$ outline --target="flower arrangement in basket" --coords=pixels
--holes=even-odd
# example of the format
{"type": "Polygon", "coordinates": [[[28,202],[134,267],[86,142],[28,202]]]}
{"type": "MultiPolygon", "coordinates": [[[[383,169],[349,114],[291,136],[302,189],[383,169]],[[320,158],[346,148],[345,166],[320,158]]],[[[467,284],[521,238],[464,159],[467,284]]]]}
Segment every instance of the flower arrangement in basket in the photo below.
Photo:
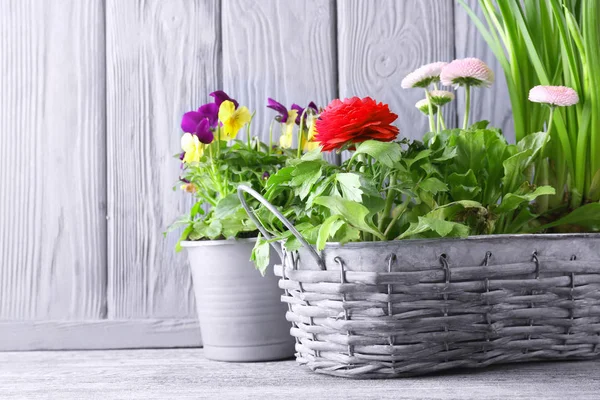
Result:
{"type": "MultiPolygon", "coordinates": [[[[316,372],[354,378],[379,378],[414,375],[458,367],[481,367],[496,363],[546,359],[588,358],[600,355],[600,236],[592,234],[559,234],[564,231],[597,232],[600,228],[600,205],[597,200],[574,205],[570,195],[555,203],[556,195],[565,191],[549,173],[560,173],[556,156],[564,142],[556,143],[555,122],[581,102],[576,91],[566,86],[536,85],[529,92],[530,105],[541,104],[549,110],[545,124],[511,144],[485,121],[469,123],[470,90],[491,85],[495,76],[483,61],[472,58],[425,65],[407,76],[402,83],[403,88],[424,90],[426,97],[415,105],[428,117],[430,130],[420,142],[398,139],[398,130],[393,124],[397,117],[387,106],[367,97],[332,101],[316,118],[314,138],[322,147],[293,160],[270,177],[261,195],[245,187],[237,188],[243,203],[245,191],[262,203],[258,208],[243,204],[264,237],[255,244],[257,249],[281,242],[282,265],[276,267],[296,342],[296,359],[316,372]],[[448,129],[443,117],[444,107],[455,95],[437,85],[464,89],[467,104],[461,129],[448,129]],[[347,151],[352,155],[340,166],[323,161],[321,151],[347,151]]],[[[593,194],[596,182],[589,181],[593,194]]]]}
{"type": "MultiPolygon", "coordinates": [[[[516,0],[501,1],[480,0],[490,27],[476,21],[506,71],[518,138],[514,145],[486,121],[470,121],[470,92],[494,83],[494,74],[482,60],[471,58],[428,64],[407,75],[401,85],[407,90],[423,90],[425,97],[416,104],[428,120],[429,130],[420,141],[403,139],[394,122],[398,117],[389,107],[368,97],[333,100],[324,110],[314,106],[288,108],[270,98],[268,106],[279,113],[274,119],[282,128],[276,157],[272,153],[272,125],[265,160],[275,157],[267,176],[253,175],[249,186],[244,179],[230,179],[227,192],[200,200],[214,206],[214,214],[184,219],[184,238],[234,237],[241,232],[261,232],[251,256],[258,269],[264,272],[270,262],[270,245],[279,253],[282,263],[274,268],[283,291],[298,361],[315,371],[344,377],[381,378],[420,374],[462,366],[481,367],[496,363],[549,359],[590,358],[600,355],[600,235],[592,233],[600,230],[600,165],[596,165],[600,90],[592,76],[598,63],[592,47],[599,35],[592,18],[570,2],[544,1],[543,25],[557,31],[551,40],[534,34],[540,22],[516,0]],[[444,117],[445,107],[456,98],[452,88],[464,92],[465,110],[461,128],[453,128],[444,117]],[[234,213],[218,213],[222,203],[247,210],[247,217],[239,213],[244,229],[225,231],[223,223],[212,222],[234,213]],[[340,166],[324,160],[323,151],[349,152],[350,156],[340,166]],[[291,150],[296,125],[297,151],[291,150]],[[237,186],[239,201],[232,194],[237,186]]],[[[204,180],[219,181],[223,169],[204,163],[202,157],[187,163],[203,146],[188,137],[183,140],[186,178],[197,192],[212,188],[204,180]]],[[[230,114],[233,122],[250,118],[233,104],[216,125],[207,117],[193,121],[196,134],[205,124],[220,136],[230,114]]],[[[227,146],[233,159],[250,142],[227,146]]],[[[592,0],[583,0],[596,17],[600,9],[592,0]]],[[[219,143],[213,151],[225,152],[219,143]]]]}

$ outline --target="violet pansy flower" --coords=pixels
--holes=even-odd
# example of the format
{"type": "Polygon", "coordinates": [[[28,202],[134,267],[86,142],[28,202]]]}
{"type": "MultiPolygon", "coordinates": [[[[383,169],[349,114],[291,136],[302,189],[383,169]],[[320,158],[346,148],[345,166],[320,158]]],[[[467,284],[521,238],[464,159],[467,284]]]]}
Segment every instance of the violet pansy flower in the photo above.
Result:
{"type": "Polygon", "coordinates": [[[275,117],[275,118],[278,122],[285,123],[287,122],[288,118],[288,111],[286,107],[280,103],[276,101],[271,98],[268,98],[268,102],[267,107],[276,111],[280,114],[275,117]]]}
{"type": "MultiPolygon", "coordinates": [[[[303,112],[306,110],[297,104],[292,104],[291,109],[296,110],[297,114],[296,121],[295,120],[296,125],[300,125],[300,124],[303,112]]],[[[316,115],[319,111],[317,105],[312,101],[308,104],[307,108],[310,110],[313,110],[316,115]]]]}
{"type": "Polygon", "coordinates": [[[181,124],[181,128],[184,132],[189,133],[198,137],[198,139],[201,143],[208,144],[212,142],[214,138],[213,132],[211,131],[209,119],[201,113],[195,111],[191,111],[184,114],[182,120],[181,124]]]}
{"type": "Polygon", "coordinates": [[[203,118],[207,118],[209,122],[210,128],[215,128],[218,123],[218,118],[219,106],[215,103],[209,103],[200,107],[197,111],[203,118]]]}
{"type": "Polygon", "coordinates": [[[239,106],[239,103],[234,99],[230,98],[225,92],[221,90],[217,90],[209,94],[210,96],[214,98],[214,104],[216,104],[218,109],[219,106],[225,101],[231,101],[234,105],[236,110],[239,106]]]}

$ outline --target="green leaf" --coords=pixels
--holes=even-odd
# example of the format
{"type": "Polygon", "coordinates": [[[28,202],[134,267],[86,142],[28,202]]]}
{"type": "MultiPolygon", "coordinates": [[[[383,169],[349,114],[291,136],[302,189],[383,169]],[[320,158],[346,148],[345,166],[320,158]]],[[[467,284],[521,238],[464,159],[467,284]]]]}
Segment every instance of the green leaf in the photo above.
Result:
{"type": "Polygon", "coordinates": [[[176,244],[175,249],[176,252],[180,252],[182,250],[181,243],[183,241],[188,240],[189,236],[193,229],[193,225],[188,225],[183,231],[179,239],[176,244]]]}
{"type": "Polygon", "coordinates": [[[190,213],[190,217],[193,218],[197,215],[199,214],[203,215],[204,214],[204,210],[200,207],[202,207],[202,203],[200,202],[196,202],[191,209],[190,213]]]}
{"type": "Polygon", "coordinates": [[[354,173],[339,173],[335,175],[338,184],[339,183],[342,194],[345,199],[354,201],[361,202],[363,191],[359,188],[361,187],[360,176],[354,173]]]}
{"type": "Polygon", "coordinates": [[[304,154],[301,158],[301,160],[306,161],[322,160],[323,158],[323,153],[320,148],[316,148],[304,154]]]}
{"type": "Polygon", "coordinates": [[[600,168],[595,174],[591,182],[588,197],[591,201],[596,201],[600,200],[600,168]]]}
{"type": "Polygon", "coordinates": [[[371,224],[366,221],[366,218],[369,213],[369,209],[359,203],[344,199],[339,197],[325,196],[315,199],[315,203],[327,207],[334,215],[336,214],[340,215],[351,225],[365,232],[369,232],[383,240],[384,240],[384,236],[371,224]]]}
{"type": "Polygon", "coordinates": [[[469,228],[463,224],[427,217],[420,216],[417,223],[411,223],[409,229],[399,236],[399,240],[408,237],[423,234],[429,232],[434,233],[440,237],[466,237],[469,233],[469,228]]]}
{"type": "Polygon", "coordinates": [[[241,207],[241,203],[237,195],[238,194],[231,194],[219,200],[214,210],[214,218],[218,219],[222,219],[235,212],[239,208],[241,207]]]}
{"type": "Polygon", "coordinates": [[[360,154],[367,154],[371,156],[376,160],[386,166],[392,168],[394,164],[400,161],[402,152],[399,144],[395,142],[382,142],[374,140],[369,140],[359,144],[352,158],[352,160],[360,154]]]}
{"type": "Polygon", "coordinates": [[[476,200],[481,192],[481,188],[478,183],[473,170],[469,169],[468,171],[462,174],[457,173],[453,173],[448,176],[447,181],[449,185],[451,195],[454,200],[476,200]]]}
{"type": "Polygon", "coordinates": [[[596,230],[600,229],[600,203],[595,202],[586,204],[574,210],[564,217],[558,220],[544,225],[539,228],[539,230],[547,229],[558,226],[567,225],[574,225],[591,229],[596,230]]]}
{"type": "Polygon", "coordinates": [[[555,195],[555,188],[548,186],[542,186],[537,188],[533,192],[525,194],[520,194],[510,193],[504,196],[501,203],[496,210],[496,212],[503,213],[515,210],[524,203],[529,203],[534,200],[538,197],[544,195],[555,195]]]}
{"type": "Polygon", "coordinates": [[[306,198],[312,189],[312,186],[318,181],[322,174],[321,163],[317,161],[305,161],[307,162],[302,162],[296,165],[295,169],[292,173],[291,185],[296,188],[296,194],[302,201],[306,198]]]}
{"type": "Polygon", "coordinates": [[[466,209],[476,209],[483,213],[487,212],[486,208],[480,203],[475,201],[465,200],[453,202],[440,206],[426,214],[425,216],[429,218],[434,218],[444,220],[451,220],[458,214],[466,209]]]}
{"type": "Polygon", "coordinates": [[[481,120],[483,121],[479,121],[473,124],[468,128],[471,130],[475,130],[486,129],[488,126],[490,122],[486,120],[481,120]]]}
{"type": "Polygon", "coordinates": [[[427,149],[423,150],[416,154],[413,158],[409,158],[405,160],[408,169],[409,167],[409,170],[412,166],[414,164],[421,160],[426,158],[429,157],[432,152],[431,150],[427,149]]]}
{"type": "Polygon", "coordinates": [[[259,237],[256,242],[251,254],[251,260],[255,265],[256,269],[264,276],[268,267],[270,263],[270,246],[269,242],[265,240],[261,237],[259,237]]]}
{"type": "Polygon", "coordinates": [[[343,223],[340,215],[332,215],[326,219],[320,227],[316,244],[319,251],[324,249],[327,241],[330,237],[334,236],[337,230],[343,223]]]}
{"type": "Polygon", "coordinates": [[[440,192],[448,191],[448,187],[445,183],[438,179],[434,177],[430,177],[420,182],[419,187],[422,189],[435,195],[440,192]]]}

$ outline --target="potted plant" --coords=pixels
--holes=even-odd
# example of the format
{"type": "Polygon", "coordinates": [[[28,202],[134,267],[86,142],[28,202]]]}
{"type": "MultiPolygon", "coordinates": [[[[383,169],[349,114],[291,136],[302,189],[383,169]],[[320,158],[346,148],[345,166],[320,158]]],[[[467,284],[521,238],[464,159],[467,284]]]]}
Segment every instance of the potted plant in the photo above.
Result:
{"type": "MultiPolygon", "coordinates": [[[[600,236],[592,234],[564,235],[540,234],[550,228],[586,219],[589,232],[598,231],[599,210],[580,215],[577,209],[561,219],[548,222],[541,201],[557,193],[551,184],[536,184],[541,159],[545,158],[550,136],[548,129],[523,136],[516,144],[509,144],[498,129],[490,128],[485,120],[470,125],[468,109],[471,89],[490,85],[495,76],[483,61],[474,58],[425,65],[406,77],[402,87],[425,89],[426,98],[416,105],[430,118],[430,131],[421,141],[396,140],[399,132],[393,123],[398,116],[372,98],[335,100],[321,112],[315,124],[315,139],[322,147],[293,160],[270,177],[261,194],[249,187],[239,186],[240,200],[265,237],[256,243],[257,251],[281,241],[284,264],[275,268],[291,311],[288,315],[297,344],[297,360],[318,372],[345,377],[392,377],[419,374],[461,366],[480,367],[499,362],[597,357],[600,307],[595,282],[600,282],[600,236]],[[445,129],[443,106],[455,96],[436,87],[440,84],[464,88],[467,96],[465,117],[461,129],[445,129]],[[352,156],[339,167],[323,160],[320,151],[352,151],[352,156]],[[243,193],[250,193],[262,206],[248,205],[243,193]]],[[[539,96],[537,87],[531,91],[531,100],[557,106],[553,96],[539,96]]],[[[577,104],[577,94],[571,90],[562,98],[562,107],[577,104]]],[[[558,89],[546,88],[544,94],[558,89]]]]}
{"type": "Polygon", "coordinates": [[[190,211],[173,224],[171,229],[183,228],[177,251],[186,248],[190,264],[203,343],[206,358],[224,361],[257,361],[283,359],[293,355],[294,342],[289,333],[289,326],[285,320],[286,307],[280,302],[280,292],[274,272],[269,248],[251,254],[259,231],[243,210],[236,193],[237,185],[244,184],[257,190],[262,189],[270,175],[275,173],[290,154],[278,147],[264,144],[249,135],[252,116],[248,109],[220,90],[210,94],[215,100],[183,115],[181,126],[184,133],[181,139],[182,152],[179,156],[182,162],[181,189],[195,197],[190,211]],[[245,127],[248,133],[246,141],[236,140],[237,133],[245,127]],[[250,257],[260,259],[261,270],[255,270],[250,257]]]}

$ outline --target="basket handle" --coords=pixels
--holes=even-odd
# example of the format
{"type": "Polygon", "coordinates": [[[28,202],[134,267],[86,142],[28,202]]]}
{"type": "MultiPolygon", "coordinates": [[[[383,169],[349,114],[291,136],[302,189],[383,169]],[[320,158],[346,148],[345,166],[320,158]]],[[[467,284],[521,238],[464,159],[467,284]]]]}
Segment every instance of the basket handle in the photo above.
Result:
{"type": "MultiPolygon", "coordinates": [[[[238,195],[242,205],[250,218],[255,224],[260,232],[267,240],[271,240],[272,236],[262,224],[256,215],[254,211],[248,204],[245,198],[244,192],[249,194],[257,200],[282,222],[285,227],[298,239],[303,246],[307,248],[319,266],[324,270],[324,264],[316,251],[297,230],[291,222],[273,205],[261,195],[253,189],[245,185],[239,185],[237,189],[238,195]]],[[[276,246],[274,242],[270,243],[278,254],[283,262],[284,256],[281,248],[276,246]]]]}

